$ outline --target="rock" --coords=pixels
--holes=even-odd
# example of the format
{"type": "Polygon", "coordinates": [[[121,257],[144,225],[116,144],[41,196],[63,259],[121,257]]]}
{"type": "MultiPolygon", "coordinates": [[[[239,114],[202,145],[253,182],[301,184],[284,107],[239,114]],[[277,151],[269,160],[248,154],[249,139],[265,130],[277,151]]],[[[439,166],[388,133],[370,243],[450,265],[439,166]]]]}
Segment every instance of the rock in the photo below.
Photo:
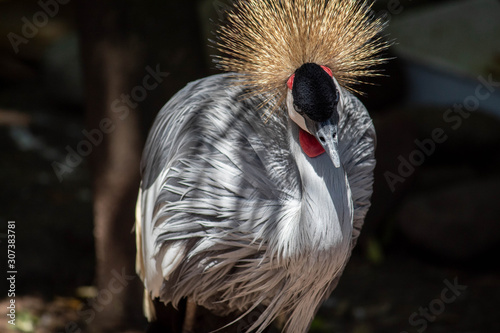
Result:
{"type": "MultiPolygon", "coordinates": [[[[500,205],[498,205],[498,194],[500,186],[500,121],[496,118],[478,111],[470,113],[459,122],[449,122],[445,116],[449,109],[431,108],[407,110],[407,114],[417,130],[416,140],[428,142],[436,128],[443,131],[444,142],[434,142],[435,147],[430,154],[425,154],[425,159],[422,165],[415,168],[416,179],[409,190],[411,194],[398,210],[395,220],[397,226],[413,245],[436,255],[460,261],[467,261],[477,257],[500,242],[500,205]]],[[[418,146],[414,143],[414,150],[420,150],[418,146]]],[[[409,155],[403,154],[407,159],[409,155]]]]}
{"type": "Polygon", "coordinates": [[[418,193],[413,196],[401,207],[396,217],[397,225],[410,242],[425,250],[443,257],[461,261],[474,259],[500,243],[500,208],[499,201],[500,177],[491,177],[447,186],[428,193],[418,193]]]}
{"type": "Polygon", "coordinates": [[[380,235],[391,229],[387,221],[395,221],[397,227],[416,248],[426,250],[433,254],[458,260],[469,260],[480,255],[500,241],[500,213],[497,209],[500,172],[500,122],[497,118],[479,111],[470,113],[459,122],[449,122],[445,116],[449,109],[436,107],[405,109],[395,112],[377,114],[374,118],[378,136],[376,179],[371,209],[367,217],[362,235],[361,243],[366,245],[363,239],[373,234],[380,235]],[[412,155],[424,157],[417,165],[412,165],[413,172],[403,175],[398,171],[402,160],[411,161],[412,155]],[[392,189],[385,176],[388,172],[401,177],[404,181],[395,182],[392,189]],[[433,141],[433,134],[438,129],[441,134],[439,142],[433,141]],[[417,142],[425,142],[428,146],[424,150],[417,142]]]}

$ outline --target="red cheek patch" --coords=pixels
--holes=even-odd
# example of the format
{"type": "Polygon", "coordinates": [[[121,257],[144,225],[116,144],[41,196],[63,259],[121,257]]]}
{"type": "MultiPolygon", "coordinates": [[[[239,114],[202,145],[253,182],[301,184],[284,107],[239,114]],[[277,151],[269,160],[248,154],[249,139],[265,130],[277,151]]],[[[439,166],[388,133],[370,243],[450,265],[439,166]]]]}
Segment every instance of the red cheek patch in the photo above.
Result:
{"type": "Polygon", "coordinates": [[[331,69],[325,66],[321,66],[324,71],[328,73],[326,74],[329,74],[329,76],[333,77],[333,73],[331,69]]]}
{"type": "Polygon", "coordinates": [[[288,88],[291,90],[292,90],[294,82],[295,76],[295,74],[291,74],[293,75],[288,79],[287,84],[288,88]]]}
{"type": "Polygon", "coordinates": [[[308,157],[313,158],[317,157],[325,153],[325,149],[323,147],[315,137],[302,129],[299,129],[299,141],[303,151],[308,157]]]}

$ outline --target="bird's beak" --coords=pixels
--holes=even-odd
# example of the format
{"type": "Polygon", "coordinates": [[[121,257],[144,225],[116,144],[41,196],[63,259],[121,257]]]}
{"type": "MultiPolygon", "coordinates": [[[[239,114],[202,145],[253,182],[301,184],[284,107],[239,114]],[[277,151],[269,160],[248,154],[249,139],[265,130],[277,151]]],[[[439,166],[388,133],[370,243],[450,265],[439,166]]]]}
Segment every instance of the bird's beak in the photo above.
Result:
{"type": "Polygon", "coordinates": [[[338,125],[333,123],[330,118],[329,120],[320,123],[316,123],[316,127],[314,133],[315,136],[323,147],[331,159],[335,167],[338,168],[340,167],[340,160],[338,148],[338,125]]]}

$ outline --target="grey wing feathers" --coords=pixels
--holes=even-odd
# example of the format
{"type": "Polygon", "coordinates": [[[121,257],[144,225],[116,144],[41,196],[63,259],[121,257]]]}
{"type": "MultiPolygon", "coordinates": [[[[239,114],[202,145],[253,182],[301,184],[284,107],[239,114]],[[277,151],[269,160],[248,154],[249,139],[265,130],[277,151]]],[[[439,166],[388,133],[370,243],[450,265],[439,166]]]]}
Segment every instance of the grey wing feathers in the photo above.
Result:
{"type": "Polygon", "coordinates": [[[376,142],[376,135],[372,120],[363,104],[355,97],[348,93],[344,93],[347,97],[344,102],[344,108],[340,140],[340,154],[344,163],[352,193],[352,197],[354,209],[352,239],[352,247],[354,247],[358,238],[366,216],[371,204],[370,200],[373,192],[374,175],[374,171],[376,164],[375,156],[376,142]]]}
{"type": "Polygon", "coordinates": [[[294,167],[286,150],[279,147],[287,147],[286,122],[277,120],[278,115],[273,116],[265,126],[259,126],[262,122],[255,106],[261,104],[260,100],[241,100],[242,88],[234,88],[227,75],[219,75],[192,83],[176,95],[159,114],[147,143],[142,165],[143,181],[141,192],[142,210],[140,219],[142,238],[143,263],[141,272],[146,288],[155,297],[161,296],[164,301],[171,301],[175,304],[183,297],[196,291],[198,300],[213,298],[213,295],[203,294],[202,289],[223,290],[224,278],[230,271],[245,271],[245,267],[234,267],[259,259],[266,246],[261,242],[267,230],[264,223],[278,220],[282,202],[300,194],[300,188],[294,175],[294,167]],[[167,295],[163,292],[175,286],[176,293],[167,295]],[[210,270],[212,274],[202,274],[210,270]]]}

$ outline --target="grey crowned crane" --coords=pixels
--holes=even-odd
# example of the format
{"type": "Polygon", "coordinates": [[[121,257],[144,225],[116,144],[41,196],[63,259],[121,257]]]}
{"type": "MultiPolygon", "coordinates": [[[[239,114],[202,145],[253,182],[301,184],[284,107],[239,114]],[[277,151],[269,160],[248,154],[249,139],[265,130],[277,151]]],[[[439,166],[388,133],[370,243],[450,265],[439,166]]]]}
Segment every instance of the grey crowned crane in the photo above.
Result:
{"type": "Polygon", "coordinates": [[[280,315],[287,317],[284,331],[302,333],[307,331],[319,307],[335,287],[360,233],[372,193],[376,138],[372,121],[364,106],[349,90],[363,77],[377,74],[372,68],[384,61],[377,55],[388,46],[378,37],[384,25],[382,21],[371,18],[370,6],[362,1],[344,0],[248,0],[235,2],[226,24],[219,29],[216,44],[222,54],[216,61],[219,67],[229,73],[208,77],[189,84],[172,98],[159,113],[148,138],[142,160],[142,181],[137,207],[137,270],[145,285],[145,311],[150,320],[155,315],[150,303],[152,298],[177,306],[183,298],[220,316],[235,313],[245,314],[258,308],[262,310],[247,332],[261,332],[280,315]]]}

